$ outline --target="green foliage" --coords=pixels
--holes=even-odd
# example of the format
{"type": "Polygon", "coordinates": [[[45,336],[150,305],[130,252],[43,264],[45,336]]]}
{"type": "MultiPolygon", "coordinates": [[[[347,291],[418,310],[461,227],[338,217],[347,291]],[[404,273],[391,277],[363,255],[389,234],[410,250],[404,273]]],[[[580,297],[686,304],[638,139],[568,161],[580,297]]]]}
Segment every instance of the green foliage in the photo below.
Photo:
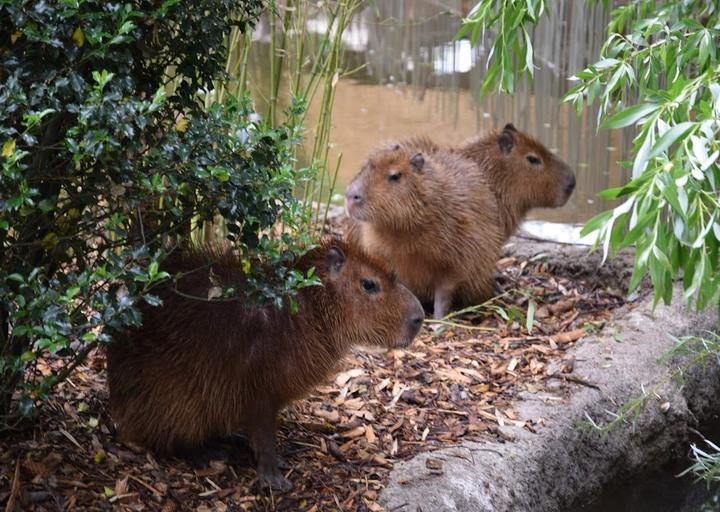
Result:
{"type": "MultiPolygon", "coordinates": [[[[679,355],[689,357],[690,364],[685,365],[690,368],[708,364],[713,365],[718,363],[718,354],[720,354],[720,335],[708,331],[703,337],[687,336],[680,338],[671,337],[676,344],[674,348],[663,357],[663,361],[667,362],[679,355]]],[[[692,472],[700,479],[704,479],[708,484],[720,482],[720,446],[705,438],[703,445],[691,444],[691,457],[693,464],[679,476],[692,472]]]]}
{"type": "Polygon", "coordinates": [[[690,472],[694,473],[699,478],[704,479],[708,484],[720,482],[720,446],[714,443],[709,440],[705,439],[703,443],[707,446],[704,449],[695,444],[691,445],[693,463],[681,476],[690,472]]]}
{"type": "MultiPolygon", "coordinates": [[[[565,100],[573,103],[579,111],[586,105],[599,103],[601,129],[638,128],[634,144],[631,181],[622,187],[602,192],[601,197],[624,200],[619,206],[592,219],[585,226],[583,234],[595,232],[606,256],[633,244],[636,248],[635,267],[629,288],[636,289],[643,276],[650,274],[655,290],[655,301],[671,302],[673,279],[682,275],[685,299],[694,301],[699,308],[717,304],[720,297],[719,251],[720,241],[719,167],[720,95],[720,11],[716,3],[701,0],[663,1],[635,0],[613,9],[607,39],[596,62],[572,77],[579,83],[567,93],[565,100]]],[[[500,20],[502,53],[493,52],[485,85],[493,85],[493,74],[502,76],[501,87],[510,92],[513,80],[527,65],[508,65],[505,50],[512,56],[519,54],[518,37],[526,32],[526,23],[534,23],[537,18],[530,15],[542,12],[533,2],[500,1],[481,1],[462,29],[476,34],[478,27],[488,27],[500,20]],[[516,32],[515,37],[502,33],[502,26],[516,32]],[[512,49],[505,45],[513,41],[512,49]]],[[[528,63],[530,48],[526,47],[523,61],[528,63]]]]}
{"type": "Polygon", "coordinates": [[[484,31],[492,31],[494,39],[489,55],[487,72],[484,78],[480,93],[481,97],[488,93],[497,84],[500,91],[513,94],[518,75],[524,72],[530,80],[534,76],[533,49],[528,29],[537,23],[544,14],[549,14],[547,0],[480,0],[465,19],[461,28],[457,34],[456,39],[467,36],[474,46],[484,31]]]}
{"type": "Polygon", "coordinates": [[[638,127],[639,132],[634,142],[631,181],[623,187],[605,191],[603,197],[625,199],[611,214],[589,222],[584,232],[597,231],[605,255],[633,244],[636,248],[635,267],[630,286],[633,290],[644,275],[649,274],[655,288],[655,299],[670,303],[673,278],[682,274],[685,298],[694,300],[699,308],[717,304],[720,297],[720,281],[717,276],[720,244],[720,206],[718,202],[720,107],[720,60],[715,48],[720,42],[720,12],[709,2],[683,2],[657,3],[644,1],[614,9],[608,39],[602,48],[600,60],[574,76],[579,82],[565,97],[579,108],[596,100],[600,103],[601,128],[638,127]]]}
{"type": "MultiPolygon", "coordinates": [[[[584,107],[599,102],[599,129],[636,128],[632,161],[626,164],[632,169],[631,179],[624,186],[604,191],[599,196],[608,199],[621,199],[622,203],[611,211],[603,212],[586,223],[582,234],[596,233],[605,257],[629,246],[635,246],[635,260],[629,290],[636,289],[642,278],[649,274],[655,289],[655,303],[672,301],[673,280],[681,276],[685,299],[694,302],[699,309],[709,306],[716,307],[720,298],[720,136],[720,5],[703,0],[634,0],[622,3],[612,10],[607,39],[596,62],[572,77],[577,83],[564,98],[580,112],[584,107]]],[[[536,23],[544,1],[481,0],[460,31],[476,42],[480,29],[497,28],[499,36],[493,48],[483,89],[487,91],[500,80],[499,90],[512,92],[517,75],[526,70],[531,76],[532,49],[528,42],[523,49],[520,42],[527,33],[527,24],[536,23]]],[[[711,443],[707,452],[693,446],[695,464],[691,469],[708,480],[716,480],[720,471],[720,450],[711,443]]],[[[688,365],[696,365],[720,352],[716,335],[708,339],[683,339],[671,356],[692,346],[694,355],[688,365]]],[[[623,406],[605,431],[644,410],[647,394],[643,395],[623,406]]]]}
{"type": "Polygon", "coordinates": [[[295,146],[294,155],[310,167],[303,172],[308,176],[298,191],[305,209],[302,213],[303,223],[312,231],[322,231],[326,223],[329,204],[332,198],[342,157],[335,162],[330,162],[330,135],[332,128],[332,113],[337,83],[340,77],[353,73],[344,69],[343,56],[344,47],[343,36],[354,14],[362,4],[364,0],[339,0],[335,2],[316,2],[312,0],[290,0],[273,4],[268,13],[270,48],[268,54],[265,40],[253,38],[251,33],[234,28],[226,39],[229,50],[224,69],[237,79],[219,82],[202,96],[206,105],[226,100],[227,94],[241,96],[251,90],[259,112],[267,112],[267,121],[273,127],[282,117],[279,112],[284,104],[314,106],[317,112],[313,126],[308,126],[308,108],[295,108],[291,125],[307,127],[307,152],[299,145],[295,146]],[[308,17],[324,18],[328,24],[322,35],[308,30],[308,17]],[[269,70],[269,83],[265,84],[250,75],[259,69],[269,70]]]}
{"type": "Polygon", "coordinates": [[[286,123],[272,126],[259,118],[247,97],[231,98],[206,108],[198,97],[231,78],[225,74],[226,38],[233,27],[245,32],[263,9],[263,0],[208,0],[193,2],[135,0],[125,3],[96,0],[0,0],[0,283],[0,414],[31,412],[38,399],[74,368],[97,342],[108,341],[111,333],[141,322],[136,306],[140,300],[158,304],[151,287],[169,277],[161,268],[165,254],[187,241],[204,221],[221,218],[229,241],[242,257],[248,278],[247,299],[282,303],[300,287],[316,283],[316,278],[289,273],[285,265],[310,240],[298,224],[303,209],[292,194],[306,175],[295,171],[292,155],[298,142],[303,105],[293,103],[286,123]],[[276,231],[278,220],[285,229],[276,231]]]}

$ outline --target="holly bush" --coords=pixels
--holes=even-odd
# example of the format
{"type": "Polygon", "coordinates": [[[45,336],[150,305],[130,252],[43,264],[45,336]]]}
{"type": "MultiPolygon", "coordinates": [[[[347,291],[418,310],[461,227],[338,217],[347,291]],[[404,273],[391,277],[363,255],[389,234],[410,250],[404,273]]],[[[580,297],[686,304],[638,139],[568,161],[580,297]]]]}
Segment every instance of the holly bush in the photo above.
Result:
{"type": "Polygon", "coordinates": [[[272,128],[258,117],[248,98],[235,98],[206,108],[201,98],[232,78],[225,73],[227,35],[233,27],[249,30],[264,7],[263,0],[205,0],[185,3],[178,0],[0,0],[0,405],[4,421],[29,414],[51,388],[77,366],[97,343],[108,341],[113,333],[140,323],[138,302],[159,303],[152,293],[153,285],[171,277],[161,269],[164,256],[199,230],[206,221],[220,220],[228,239],[241,256],[248,279],[247,299],[280,303],[314,279],[289,271],[287,264],[308,240],[297,213],[301,210],[292,193],[305,175],[295,171],[292,155],[299,140],[301,105],[293,105],[286,123],[272,128]],[[273,227],[281,223],[285,228],[281,233],[273,227]]]}

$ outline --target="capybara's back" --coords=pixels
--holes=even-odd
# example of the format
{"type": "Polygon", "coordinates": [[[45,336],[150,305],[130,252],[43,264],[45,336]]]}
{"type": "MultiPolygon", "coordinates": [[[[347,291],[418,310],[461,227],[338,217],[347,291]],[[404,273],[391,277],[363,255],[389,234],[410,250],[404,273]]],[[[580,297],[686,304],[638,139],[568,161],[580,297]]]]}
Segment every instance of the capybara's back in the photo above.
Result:
{"type": "Polygon", "coordinates": [[[239,261],[227,251],[191,250],[168,260],[163,267],[178,279],[159,286],[155,293],[164,301],[161,307],[142,306],[142,326],[108,345],[108,365],[111,411],[123,438],[164,454],[194,449],[213,438],[227,436],[241,429],[247,433],[257,459],[259,475],[276,489],[285,490],[290,486],[277,469],[274,444],[274,417],[282,406],[307,394],[318,383],[328,376],[351,345],[407,346],[418,331],[423,317],[419,301],[380,264],[341,242],[332,240],[311,251],[298,262],[297,269],[305,271],[314,266],[323,285],[301,289],[297,296],[298,312],[292,315],[287,307],[249,306],[240,298],[207,299],[210,290],[220,286],[243,290],[244,278],[239,261]]]}

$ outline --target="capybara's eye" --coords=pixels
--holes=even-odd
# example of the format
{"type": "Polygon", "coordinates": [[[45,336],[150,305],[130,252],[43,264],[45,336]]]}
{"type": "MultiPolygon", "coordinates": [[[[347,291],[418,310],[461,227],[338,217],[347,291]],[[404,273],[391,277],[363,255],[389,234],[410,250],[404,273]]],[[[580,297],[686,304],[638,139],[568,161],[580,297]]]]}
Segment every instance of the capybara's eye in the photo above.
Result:
{"type": "Polygon", "coordinates": [[[399,172],[392,172],[392,173],[388,175],[388,181],[392,182],[396,182],[400,181],[401,175],[401,173],[399,172]]]}
{"type": "Polygon", "coordinates": [[[528,162],[532,165],[540,165],[541,163],[541,161],[537,156],[533,155],[529,155],[526,157],[528,162]]]}
{"type": "Polygon", "coordinates": [[[360,281],[361,286],[365,292],[372,294],[379,292],[379,286],[375,281],[371,279],[361,278],[360,281]]]}

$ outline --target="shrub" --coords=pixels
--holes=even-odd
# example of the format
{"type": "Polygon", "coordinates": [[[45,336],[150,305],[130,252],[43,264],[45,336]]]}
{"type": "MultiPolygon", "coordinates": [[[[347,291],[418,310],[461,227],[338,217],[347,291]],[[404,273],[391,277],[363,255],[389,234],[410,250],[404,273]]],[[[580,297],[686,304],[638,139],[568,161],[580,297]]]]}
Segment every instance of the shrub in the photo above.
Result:
{"type": "Polygon", "coordinates": [[[0,0],[0,265],[0,415],[29,414],[52,386],[66,376],[98,342],[109,341],[111,333],[141,322],[136,306],[140,300],[158,304],[151,287],[169,276],[160,269],[163,257],[208,222],[220,217],[228,239],[241,256],[248,279],[247,299],[282,302],[299,287],[315,282],[286,269],[285,264],[308,239],[297,225],[300,208],[292,193],[304,175],[295,171],[291,155],[299,139],[300,104],[292,107],[287,123],[272,127],[258,119],[248,98],[233,99],[205,108],[199,96],[225,83],[226,37],[233,27],[249,30],[264,6],[262,0],[206,0],[195,2],[148,0],[117,2],[98,0],[0,0]],[[281,234],[273,228],[280,220],[286,228],[281,234]]]}

